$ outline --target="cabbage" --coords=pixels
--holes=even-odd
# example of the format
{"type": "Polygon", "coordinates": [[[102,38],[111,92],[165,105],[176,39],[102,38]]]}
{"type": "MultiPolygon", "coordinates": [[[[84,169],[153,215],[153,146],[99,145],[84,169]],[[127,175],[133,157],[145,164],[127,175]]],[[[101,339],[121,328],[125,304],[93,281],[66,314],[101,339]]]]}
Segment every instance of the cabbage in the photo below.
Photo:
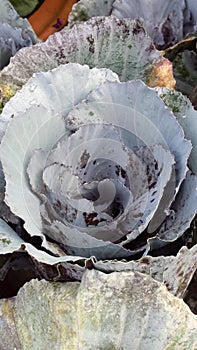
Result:
{"type": "Polygon", "coordinates": [[[76,64],[68,64],[48,72],[35,75],[7,104],[2,115],[2,120],[11,115],[15,116],[10,120],[0,147],[2,164],[6,182],[6,202],[14,213],[25,221],[24,227],[31,236],[37,235],[41,237],[46,248],[48,238],[58,243],[65,253],[71,256],[89,257],[94,256],[98,259],[104,259],[130,257],[160,247],[176,240],[186,231],[195,215],[196,209],[196,176],[186,167],[192,144],[184,138],[183,130],[174,116],[166,107],[155,91],[149,88],[139,80],[121,83],[116,75],[107,69],[94,69],[76,64]]]}
{"type": "MultiPolygon", "coordinates": [[[[58,347],[92,349],[131,349],[141,347],[149,349],[177,348],[192,349],[196,343],[195,330],[196,318],[179,297],[185,300],[196,313],[189,291],[195,283],[197,263],[197,245],[189,249],[183,247],[175,257],[173,247],[179,248],[191,238],[195,244],[195,234],[191,237],[191,224],[197,210],[196,113],[189,101],[180,93],[166,89],[175,87],[170,64],[154,47],[140,20],[120,19],[113,17],[96,17],[83,24],[77,24],[52,36],[44,43],[20,50],[0,75],[3,108],[0,123],[0,209],[1,215],[9,224],[0,219],[0,298],[13,296],[26,281],[33,280],[20,289],[16,297],[0,301],[1,326],[0,335],[0,347],[5,349],[58,347]],[[54,283],[58,281],[72,281],[72,283],[54,283]],[[22,89],[9,99],[23,85],[22,89]],[[43,328],[46,336],[43,342],[43,328]],[[10,287],[10,278],[14,281],[10,287]]],[[[102,14],[103,6],[111,13],[112,4],[117,12],[119,1],[89,1],[93,15],[102,14]]],[[[176,4],[178,22],[174,21],[175,35],[187,27],[180,21],[182,1],[166,5],[167,14],[176,4]]],[[[73,9],[70,19],[70,24],[78,18],[72,17],[86,1],[81,0],[73,9]]],[[[193,1],[187,1],[189,5],[195,14],[193,1]]],[[[82,11],[80,15],[83,20],[88,16],[82,11]]],[[[191,28],[193,22],[189,20],[186,25],[191,28]]],[[[122,10],[128,1],[122,1],[122,10]]],[[[149,31],[154,23],[151,18],[149,31]]]]}

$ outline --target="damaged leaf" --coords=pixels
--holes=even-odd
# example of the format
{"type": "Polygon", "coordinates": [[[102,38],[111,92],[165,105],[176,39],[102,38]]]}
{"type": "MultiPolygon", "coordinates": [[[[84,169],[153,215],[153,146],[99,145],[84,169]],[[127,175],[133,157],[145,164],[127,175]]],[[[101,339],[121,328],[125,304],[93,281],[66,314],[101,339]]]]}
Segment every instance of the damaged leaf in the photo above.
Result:
{"type": "Polygon", "coordinates": [[[0,82],[13,86],[18,89],[36,72],[41,71],[46,71],[65,63],[72,62],[83,64],[87,64],[91,67],[104,68],[108,68],[118,74],[121,81],[136,79],[140,79],[145,82],[149,82],[150,86],[158,85],[173,88],[175,83],[172,72],[172,67],[170,62],[162,57],[161,53],[156,50],[145,30],[143,26],[139,20],[119,19],[112,17],[96,17],[83,24],[76,24],[72,29],[65,28],[59,32],[50,36],[46,42],[35,45],[30,48],[20,51],[14,58],[6,69],[1,72],[0,77],[0,82]],[[164,73],[161,74],[162,69],[164,73]]]}
{"type": "Polygon", "coordinates": [[[15,298],[0,301],[1,324],[0,337],[0,345],[4,350],[25,349],[33,349],[60,348],[69,350],[78,348],[86,350],[95,349],[116,349],[131,350],[131,338],[133,349],[143,348],[157,350],[172,348],[178,350],[182,348],[190,350],[196,348],[196,332],[197,320],[184,303],[169,293],[164,285],[155,281],[149,276],[136,272],[114,272],[109,275],[93,270],[85,272],[81,284],[77,282],[62,284],[33,280],[22,288],[15,298]],[[43,342],[43,328],[45,337],[43,342]]]}

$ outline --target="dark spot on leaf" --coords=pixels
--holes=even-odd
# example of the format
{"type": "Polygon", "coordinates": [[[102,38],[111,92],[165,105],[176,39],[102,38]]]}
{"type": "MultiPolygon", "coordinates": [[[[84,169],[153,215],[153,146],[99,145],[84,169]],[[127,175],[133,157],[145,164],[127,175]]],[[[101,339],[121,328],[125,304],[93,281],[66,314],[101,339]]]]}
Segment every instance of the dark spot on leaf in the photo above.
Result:
{"type": "Polygon", "coordinates": [[[149,263],[150,265],[150,260],[146,257],[145,257],[141,259],[140,262],[148,265],[149,263]]]}
{"type": "Polygon", "coordinates": [[[153,183],[152,181],[151,185],[150,183],[148,187],[150,188],[148,189],[151,189],[155,187],[157,183],[155,180],[153,183]]]}
{"type": "Polygon", "coordinates": [[[93,262],[90,258],[89,260],[86,260],[85,265],[86,268],[90,270],[92,270],[94,267],[93,262]]]}
{"type": "Polygon", "coordinates": [[[95,50],[94,45],[94,39],[92,35],[90,35],[87,37],[87,41],[88,41],[90,45],[89,46],[89,51],[92,53],[94,53],[95,50]]]}
{"type": "Polygon", "coordinates": [[[121,176],[124,178],[128,177],[127,176],[126,172],[121,166],[121,176]]]}
{"type": "Polygon", "coordinates": [[[169,283],[164,281],[165,284],[168,289],[169,289],[170,285],[169,287],[169,283]]]}
{"type": "Polygon", "coordinates": [[[155,170],[158,170],[158,164],[159,163],[155,162],[155,170]]]}
{"type": "Polygon", "coordinates": [[[115,202],[113,205],[112,212],[111,210],[111,215],[114,219],[115,218],[120,214],[123,209],[122,204],[116,201],[115,202]]]}
{"type": "Polygon", "coordinates": [[[119,176],[120,170],[120,166],[116,165],[115,169],[116,167],[116,170],[115,171],[117,176],[119,176]]]}
{"type": "Polygon", "coordinates": [[[87,226],[91,225],[92,226],[96,226],[101,222],[105,221],[105,220],[101,218],[102,219],[96,219],[98,214],[96,212],[88,213],[84,212],[83,214],[84,218],[85,221],[87,226]]]}
{"type": "Polygon", "coordinates": [[[64,61],[64,63],[68,63],[68,61],[65,61],[66,57],[64,53],[64,49],[63,48],[59,48],[61,49],[56,53],[56,57],[59,59],[64,61]]]}
{"type": "Polygon", "coordinates": [[[122,31],[124,35],[124,39],[129,36],[130,31],[129,30],[129,29],[126,25],[124,26],[122,31]]]}
{"type": "Polygon", "coordinates": [[[85,168],[85,167],[87,164],[88,160],[90,156],[90,155],[85,149],[80,159],[80,165],[81,169],[85,168]]]}
{"type": "Polygon", "coordinates": [[[61,203],[58,199],[55,203],[55,206],[59,209],[61,209],[61,203]]]}
{"type": "Polygon", "coordinates": [[[155,48],[153,44],[154,43],[151,43],[148,48],[145,49],[145,51],[150,52],[155,50],[155,48]]]}
{"type": "Polygon", "coordinates": [[[145,31],[140,21],[138,20],[136,20],[136,26],[135,24],[132,31],[133,35],[136,35],[140,33],[140,32],[145,33],[145,31]]]}

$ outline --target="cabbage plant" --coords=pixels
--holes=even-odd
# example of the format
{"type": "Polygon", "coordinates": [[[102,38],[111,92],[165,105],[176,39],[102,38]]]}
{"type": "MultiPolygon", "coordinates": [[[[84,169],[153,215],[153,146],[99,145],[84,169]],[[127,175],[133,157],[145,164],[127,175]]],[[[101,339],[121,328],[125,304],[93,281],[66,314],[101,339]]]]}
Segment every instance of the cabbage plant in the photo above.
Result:
{"type": "MultiPolygon", "coordinates": [[[[100,17],[64,30],[51,37],[46,43],[21,50],[0,75],[1,81],[17,89],[25,84],[5,106],[0,119],[0,159],[2,166],[0,173],[0,213],[12,227],[0,218],[0,298],[15,295],[18,290],[4,292],[10,279],[14,276],[13,271],[18,270],[16,281],[12,285],[20,286],[29,280],[34,279],[22,287],[16,297],[0,301],[0,344],[3,349],[60,347],[68,349],[74,348],[93,349],[120,348],[126,350],[131,348],[131,338],[133,348],[145,347],[157,350],[172,347],[190,349],[196,346],[195,328],[196,318],[180,298],[186,298],[188,286],[192,284],[197,266],[197,245],[189,249],[183,247],[176,256],[152,257],[146,254],[160,255],[167,246],[167,254],[171,255],[172,241],[178,246],[186,231],[195,215],[197,208],[196,114],[189,101],[179,93],[170,90],[149,88],[144,82],[152,86],[174,86],[169,63],[154,47],[139,20],[133,20],[100,17]],[[72,281],[72,283],[54,283],[33,280],[37,278],[56,281],[72,281]],[[28,77],[40,70],[48,72],[35,74],[27,83],[28,77]],[[10,211],[2,202],[3,195],[10,211]],[[43,326],[46,331],[43,342],[43,326]],[[10,321],[13,329],[10,334],[10,321]],[[142,256],[138,261],[132,260],[142,256]]],[[[106,6],[113,2],[104,1],[106,6]]]]}
{"type": "Polygon", "coordinates": [[[14,56],[17,51],[23,47],[29,46],[37,42],[37,38],[31,26],[27,20],[20,17],[11,4],[8,0],[1,0],[0,5],[0,69],[1,69],[8,64],[11,57],[14,56]]]}
{"type": "Polygon", "coordinates": [[[13,213],[24,220],[24,228],[32,236],[40,236],[44,247],[51,251],[53,244],[58,245],[67,256],[89,257],[94,256],[98,259],[125,258],[148,252],[177,240],[187,229],[195,215],[197,204],[195,167],[190,157],[190,171],[187,166],[192,147],[190,141],[185,139],[183,130],[175,117],[153,89],[149,88],[139,80],[120,82],[117,75],[106,69],[98,69],[76,64],[68,64],[47,72],[36,74],[7,104],[1,121],[11,118],[0,147],[2,164],[6,182],[5,200],[13,213]]]}

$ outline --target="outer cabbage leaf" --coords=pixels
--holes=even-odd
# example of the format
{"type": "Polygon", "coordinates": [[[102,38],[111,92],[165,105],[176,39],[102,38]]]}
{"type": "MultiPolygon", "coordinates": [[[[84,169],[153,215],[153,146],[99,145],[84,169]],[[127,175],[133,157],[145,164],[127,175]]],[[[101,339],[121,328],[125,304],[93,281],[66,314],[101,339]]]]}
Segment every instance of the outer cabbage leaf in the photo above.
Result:
{"type": "MultiPolygon", "coordinates": [[[[3,255],[12,253],[17,251],[22,252],[26,252],[40,262],[43,263],[52,265],[60,263],[69,262],[69,261],[76,262],[80,260],[84,260],[85,259],[81,257],[67,256],[57,257],[47,254],[45,251],[36,249],[32,244],[24,242],[14,230],[5,222],[1,219],[0,220],[0,255],[3,255]]],[[[55,252],[54,249],[53,252],[55,252]]],[[[49,245],[48,248],[50,247],[49,245]]]]}
{"type": "Polygon", "coordinates": [[[162,0],[158,1],[152,1],[151,3],[147,0],[146,1],[128,0],[114,0],[112,14],[120,18],[123,17],[137,18],[140,17],[144,20],[144,25],[157,48],[162,49],[171,46],[182,39],[189,32],[194,31],[197,21],[196,11],[192,5],[190,8],[190,3],[183,0],[168,1],[164,3],[162,0]]]}
{"type": "Polygon", "coordinates": [[[186,14],[185,27],[186,27],[185,30],[186,33],[190,33],[197,29],[197,10],[195,0],[186,0],[186,5],[188,10],[186,14]]]}
{"type": "Polygon", "coordinates": [[[170,62],[162,57],[159,51],[156,50],[149,37],[145,31],[139,20],[118,19],[114,17],[96,17],[83,24],[78,24],[70,29],[65,27],[63,30],[49,37],[46,42],[35,45],[30,48],[25,48],[16,54],[9,66],[0,73],[0,81],[4,84],[9,84],[19,88],[31,77],[34,72],[48,70],[69,62],[76,62],[82,64],[87,64],[91,67],[105,68],[109,68],[119,75],[121,80],[140,79],[146,82],[151,86],[166,86],[173,89],[175,83],[172,73],[170,62]],[[165,73],[161,75],[162,67],[165,73]],[[157,71],[157,67],[161,68],[157,71]]]}
{"type": "Polygon", "coordinates": [[[197,245],[190,249],[190,250],[185,247],[181,248],[179,252],[176,257],[172,256],[167,256],[155,257],[147,256],[143,257],[137,261],[124,262],[118,261],[99,261],[93,262],[94,268],[100,271],[105,273],[109,273],[117,271],[137,271],[149,275],[157,281],[164,282],[168,290],[177,297],[182,298],[185,296],[187,289],[191,281],[193,276],[197,269],[197,245]]]}
{"type": "Polygon", "coordinates": [[[91,2],[88,0],[81,0],[79,1],[73,5],[71,13],[69,14],[68,21],[68,26],[71,27],[76,23],[86,21],[92,17],[99,16],[110,16],[111,13],[114,0],[92,0],[91,2]]]}
{"type": "MultiPolygon", "coordinates": [[[[179,298],[183,298],[185,294],[197,267],[197,261],[196,246],[189,250],[185,247],[182,248],[176,257],[171,256],[165,257],[155,257],[147,256],[142,258],[138,261],[125,262],[111,261],[96,261],[92,260],[86,261],[83,257],[65,256],[62,251],[62,255],[59,248],[55,253],[54,245],[52,251],[54,254],[58,252],[61,256],[57,257],[50,255],[44,251],[36,249],[32,244],[27,243],[20,238],[3,220],[0,220],[0,259],[1,263],[0,274],[0,280],[4,279],[10,268],[13,268],[13,264],[8,257],[5,261],[6,253],[9,258],[10,253],[20,253],[20,260],[26,252],[33,259],[35,266],[35,273],[39,269],[47,279],[52,278],[48,273],[48,266],[51,265],[57,267],[57,275],[53,279],[64,278],[61,268],[62,267],[70,270],[69,278],[81,279],[82,275],[85,269],[76,264],[79,262],[83,264],[103,272],[108,273],[119,271],[137,271],[151,276],[157,281],[164,282],[170,292],[179,298]],[[44,264],[44,267],[40,268],[40,264],[44,264]],[[75,265],[71,265],[70,262],[75,263],[75,265]]],[[[18,262],[19,258],[15,260],[14,267],[17,271],[18,262]]],[[[34,277],[40,277],[37,273],[34,277]]],[[[50,251],[51,246],[48,247],[50,251]]]]}
{"type": "Polygon", "coordinates": [[[117,349],[130,350],[132,340],[132,350],[145,349],[161,350],[173,347],[178,350],[182,348],[190,350],[196,348],[196,330],[197,322],[196,318],[184,303],[169,293],[164,285],[155,281],[150,277],[138,272],[114,272],[110,274],[104,274],[94,270],[85,272],[81,283],[76,282],[64,284],[33,280],[25,285],[19,292],[16,298],[0,301],[1,321],[0,346],[7,350],[13,350],[14,348],[27,349],[33,348],[43,350],[47,347],[67,349],[79,348],[85,350],[96,348],[101,349],[117,349]],[[43,326],[45,331],[45,338],[43,342],[43,326]]]}
{"type": "Polygon", "coordinates": [[[2,220],[0,218],[0,298],[11,297],[16,294],[20,287],[33,278],[37,278],[41,279],[44,278],[51,281],[72,281],[81,280],[84,271],[85,259],[80,257],[67,256],[63,255],[60,248],[48,243],[48,251],[40,249],[36,249],[33,245],[24,241],[20,237],[15,231],[2,220]],[[53,255],[49,254],[51,251],[53,255]],[[57,255],[61,255],[58,258],[57,255]]]}
{"type": "Polygon", "coordinates": [[[167,107],[170,108],[176,117],[179,123],[182,127],[184,131],[186,137],[191,140],[192,144],[192,150],[189,159],[189,165],[194,174],[197,174],[197,137],[196,133],[197,127],[197,111],[195,111],[191,103],[188,98],[183,95],[179,92],[166,89],[161,89],[157,89],[159,95],[163,100],[167,107]]]}
{"type": "Polygon", "coordinates": [[[12,213],[11,212],[9,208],[4,201],[5,193],[5,181],[2,169],[2,164],[0,167],[0,208],[1,218],[2,218],[7,221],[14,224],[18,224],[19,219],[12,213]]]}
{"type": "Polygon", "coordinates": [[[0,69],[1,69],[8,64],[11,56],[15,55],[16,52],[23,47],[28,46],[35,44],[37,40],[33,30],[27,20],[20,18],[8,0],[2,0],[0,4],[0,69]]]}
{"type": "Polygon", "coordinates": [[[31,45],[30,44],[30,40],[28,39],[23,39],[20,29],[14,29],[9,25],[6,23],[0,23],[0,34],[1,32],[0,41],[0,69],[1,69],[9,63],[10,59],[10,57],[14,56],[17,51],[23,47],[31,45]]]}
{"type": "MultiPolygon", "coordinates": [[[[174,192],[178,191],[187,171],[187,161],[191,148],[190,143],[184,139],[182,130],[174,117],[154,91],[139,81],[120,83],[115,75],[106,70],[90,69],[76,64],[70,64],[46,73],[40,73],[25,85],[5,107],[2,121],[14,114],[9,124],[1,146],[1,157],[6,180],[6,200],[13,212],[24,219],[27,231],[32,235],[41,235],[44,241],[43,233],[59,242],[68,254],[88,256],[95,255],[100,258],[110,258],[128,256],[145,249],[148,237],[138,247],[134,246],[127,250],[123,248],[124,244],[135,240],[154,219],[154,227],[159,228],[174,198],[174,192]],[[18,101],[23,93],[23,105],[18,101]],[[166,183],[172,183],[171,187],[166,190],[166,183]],[[97,165],[93,164],[95,159],[99,160],[97,165]],[[98,216],[92,214],[96,209],[98,216]],[[158,208],[162,214],[157,214],[158,208]],[[78,103],[85,98],[84,102],[78,103]],[[106,159],[102,159],[104,154],[106,159]],[[176,162],[174,167],[174,157],[176,162]]],[[[192,204],[185,220],[189,223],[195,212],[195,200],[192,204]]],[[[177,239],[181,233],[165,239],[165,232],[162,241],[177,239]]],[[[190,192],[186,191],[186,196],[191,196],[190,192]]]]}
{"type": "Polygon", "coordinates": [[[33,105],[41,105],[48,109],[53,113],[59,113],[66,116],[71,109],[88,95],[93,90],[97,88],[107,80],[112,81],[118,80],[118,76],[114,73],[107,69],[99,69],[95,68],[90,70],[88,66],[80,66],[79,64],[71,63],[73,64],[63,65],[50,71],[43,73],[41,72],[34,75],[22,88],[22,89],[15,94],[14,99],[11,99],[5,106],[1,115],[1,120],[6,122],[10,120],[10,116],[14,115],[18,115],[33,105]],[[58,86],[58,94],[56,89],[58,86]]]}
{"type": "Polygon", "coordinates": [[[183,234],[189,227],[196,214],[197,210],[194,209],[192,213],[191,209],[196,207],[197,199],[197,177],[193,175],[188,172],[186,178],[182,184],[175,201],[171,206],[171,209],[168,216],[165,219],[157,233],[156,237],[148,239],[152,250],[158,247],[160,247],[163,242],[166,241],[166,244],[183,235],[183,234]]]}
{"type": "Polygon", "coordinates": [[[195,0],[188,1],[182,0],[168,1],[164,3],[162,0],[156,1],[142,0],[115,0],[107,1],[99,0],[95,1],[81,0],[76,4],[75,4],[69,17],[69,25],[72,26],[77,22],[87,20],[91,17],[100,15],[105,16],[113,15],[119,18],[133,18],[131,19],[141,18],[147,31],[158,49],[163,49],[170,46],[183,39],[187,33],[193,32],[196,28],[197,22],[197,14],[195,0]]]}
{"type": "Polygon", "coordinates": [[[1,2],[0,9],[1,9],[0,14],[0,22],[3,23],[7,23],[13,27],[14,28],[20,28],[24,31],[24,35],[29,35],[32,39],[32,41],[36,41],[36,37],[34,32],[32,29],[32,28],[27,20],[20,17],[13,7],[10,2],[6,0],[2,0],[1,2]]]}

